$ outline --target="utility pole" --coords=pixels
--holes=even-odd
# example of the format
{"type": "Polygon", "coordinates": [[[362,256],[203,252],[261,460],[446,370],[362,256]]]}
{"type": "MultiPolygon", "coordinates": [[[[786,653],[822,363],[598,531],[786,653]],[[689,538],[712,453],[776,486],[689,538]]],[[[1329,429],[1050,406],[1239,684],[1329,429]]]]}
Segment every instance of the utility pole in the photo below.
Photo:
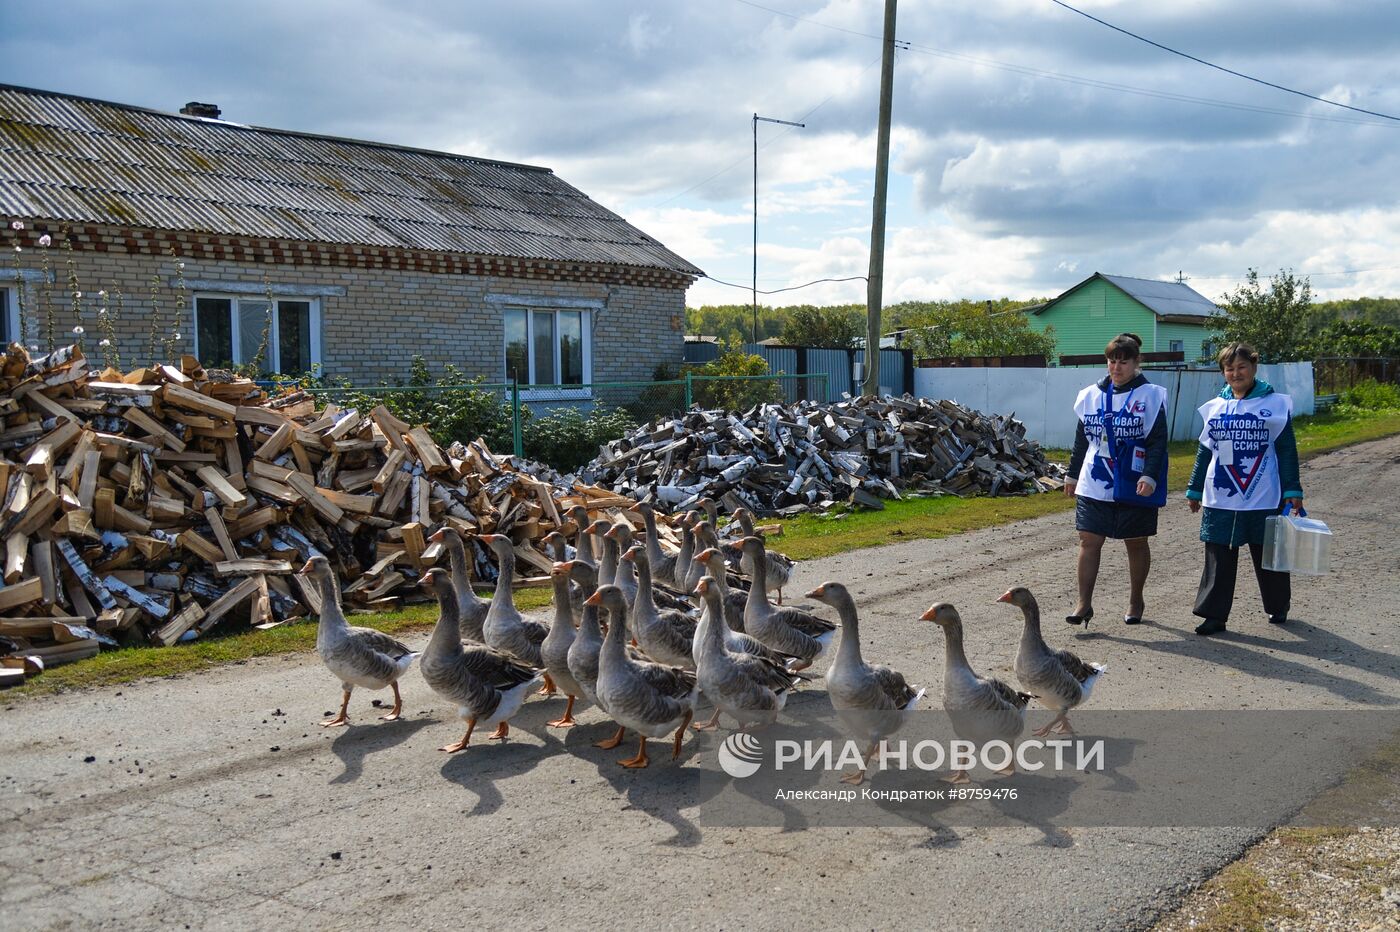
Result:
{"type": "Polygon", "coordinates": [[[879,352],[881,332],[882,292],[889,151],[895,42],[896,0],[885,0],[884,31],[877,142],[877,156],[867,293],[867,334],[865,352],[865,376],[862,392],[867,395],[877,395],[879,390],[879,352]]]}
{"type": "Polygon", "coordinates": [[[801,128],[805,128],[805,123],[787,121],[764,117],[754,113],[752,117],[753,143],[753,249],[752,294],[753,340],[755,344],[759,342],[757,290],[756,286],[757,276],[758,212],[758,152],[757,129],[759,121],[801,128]]]}

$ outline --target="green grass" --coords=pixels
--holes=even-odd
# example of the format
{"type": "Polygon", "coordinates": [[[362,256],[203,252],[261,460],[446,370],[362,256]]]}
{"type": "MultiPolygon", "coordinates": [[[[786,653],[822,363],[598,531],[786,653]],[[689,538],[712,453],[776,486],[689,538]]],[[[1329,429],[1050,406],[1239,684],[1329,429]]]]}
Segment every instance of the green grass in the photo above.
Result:
{"type": "MultiPolygon", "coordinates": [[[[775,540],[777,548],[795,559],[805,560],[903,541],[940,538],[1073,509],[1074,501],[1057,492],[1037,495],[999,498],[942,496],[888,502],[883,511],[865,511],[834,518],[806,515],[783,522],[784,534],[775,540]]],[[[177,675],[261,656],[307,651],[315,646],[315,625],[303,623],[206,639],[161,649],[133,648],[104,653],[96,657],[52,669],[26,684],[6,691],[3,696],[36,695],[76,688],[112,685],[149,677],[177,675]]],[[[1307,458],[1345,446],[1400,433],[1400,411],[1364,412],[1353,409],[1298,419],[1295,424],[1301,456],[1307,458]]],[[[421,605],[397,612],[352,618],[352,622],[393,633],[421,629],[435,620],[435,606],[421,605]]],[[[1169,488],[1176,492],[1186,488],[1197,444],[1193,441],[1170,444],[1169,488]]],[[[527,589],[517,592],[517,605],[526,610],[550,604],[550,589],[527,589]]],[[[1050,451],[1061,462],[1068,460],[1068,451],[1050,451]]]]}
{"type": "MultiPolygon", "coordinates": [[[[80,688],[116,685],[142,679],[186,674],[258,657],[311,651],[315,646],[317,628],[314,621],[303,621],[265,630],[254,630],[203,639],[162,648],[133,647],[102,653],[95,657],[54,668],[25,684],[0,693],[0,698],[38,695],[80,688]]],[[[422,630],[433,624],[437,616],[436,604],[429,603],[411,606],[395,612],[350,616],[350,624],[371,627],[392,634],[422,630]]],[[[540,608],[552,602],[552,590],[542,588],[518,590],[515,603],[524,610],[540,608]]]]}

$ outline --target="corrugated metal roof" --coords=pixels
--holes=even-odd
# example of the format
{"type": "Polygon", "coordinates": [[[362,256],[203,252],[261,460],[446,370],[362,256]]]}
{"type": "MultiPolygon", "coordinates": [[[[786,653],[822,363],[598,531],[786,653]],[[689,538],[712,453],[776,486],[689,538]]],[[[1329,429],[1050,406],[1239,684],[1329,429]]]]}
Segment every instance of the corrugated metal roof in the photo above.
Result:
{"type": "Polygon", "coordinates": [[[1214,303],[1183,283],[1152,280],[1098,273],[1100,277],[1110,282],[1159,315],[1169,314],[1205,318],[1218,310],[1214,303]]]}
{"type": "Polygon", "coordinates": [[[698,277],[702,271],[545,169],[437,152],[203,119],[0,84],[0,213],[13,217],[115,224],[204,233],[455,252],[504,257],[660,268],[698,277]]]}

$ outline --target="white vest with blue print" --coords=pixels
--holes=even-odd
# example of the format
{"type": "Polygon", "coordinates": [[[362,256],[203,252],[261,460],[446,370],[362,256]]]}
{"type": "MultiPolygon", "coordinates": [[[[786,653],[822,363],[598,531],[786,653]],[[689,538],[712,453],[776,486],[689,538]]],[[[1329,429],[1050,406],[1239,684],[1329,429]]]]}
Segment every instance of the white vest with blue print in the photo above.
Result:
{"type": "Polygon", "coordinates": [[[1276,509],[1280,504],[1282,493],[1275,442],[1290,421],[1293,407],[1291,397],[1278,392],[1259,397],[1242,399],[1216,397],[1197,408],[1205,425],[1199,439],[1212,453],[1203,491],[1203,504],[1207,507],[1234,511],[1276,509]]]}
{"type": "MultiPolygon", "coordinates": [[[[1114,462],[1104,428],[1105,417],[1108,413],[1108,395],[1097,383],[1084,388],[1075,399],[1074,410],[1082,424],[1088,443],[1088,450],[1077,478],[1076,495],[1101,501],[1114,502],[1114,462]]],[[[1136,461],[1122,464],[1139,475],[1145,471],[1145,440],[1158,416],[1165,408],[1167,401],[1166,388],[1152,383],[1145,383],[1129,390],[1113,390],[1112,395],[1112,426],[1115,444],[1127,441],[1136,461]]]]}

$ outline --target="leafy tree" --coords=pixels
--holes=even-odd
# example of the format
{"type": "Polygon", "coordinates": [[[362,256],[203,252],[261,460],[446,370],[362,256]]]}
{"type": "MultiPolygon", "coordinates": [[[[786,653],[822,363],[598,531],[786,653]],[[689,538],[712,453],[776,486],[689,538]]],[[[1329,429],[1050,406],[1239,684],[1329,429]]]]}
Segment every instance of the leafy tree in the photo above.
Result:
{"type": "Polygon", "coordinates": [[[1209,318],[1208,326],[1221,342],[1246,341],[1255,347],[1263,362],[1296,361],[1306,354],[1311,321],[1311,288],[1309,278],[1295,276],[1291,270],[1281,270],[1271,277],[1267,291],[1262,287],[1257,270],[1250,268],[1245,283],[1223,297],[1220,311],[1209,318]]]}
{"type": "Polygon", "coordinates": [[[886,312],[898,328],[904,331],[900,345],[913,349],[916,359],[953,356],[1052,355],[1055,344],[1053,328],[1040,333],[1032,328],[1027,317],[1018,310],[1029,302],[1004,298],[997,301],[972,301],[910,302],[891,306],[886,312]]]}
{"type": "Polygon", "coordinates": [[[866,315],[864,305],[843,305],[820,307],[809,305],[802,305],[786,309],[788,313],[779,337],[786,344],[796,346],[853,349],[862,343],[866,332],[866,315]]]}
{"type": "Polygon", "coordinates": [[[713,376],[736,380],[732,381],[699,381],[694,384],[693,403],[705,408],[713,408],[731,411],[741,411],[762,403],[782,401],[782,392],[777,380],[754,378],[769,375],[768,363],[762,356],[743,352],[738,342],[731,342],[719,357],[701,366],[684,366],[681,372],[699,376],[713,376]]]}
{"type": "Polygon", "coordinates": [[[1328,356],[1372,357],[1400,357],[1400,327],[1361,320],[1339,320],[1326,325],[1307,342],[1306,355],[1313,358],[1328,356]]]}
{"type": "Polygon", "coordinates": [[[1314,319],[1320,327],[1336,321],[1356,321],[1393,326],[1400,326],[1400,298],[1370,297],[1353,298],[1314,303],[1313,308],[1314,319]]]}
{"type": "MultiPolygon", "coordinates": [[[[724,343],[736,342],[742,343],[753,341],[753,308],[750,304],[713,306],[709,305],[686,309],[686,324],[688,333],[718,336],[724,343]]],[[[789,312],[789,308],[777,308],[760,305],[758,309],[759,340],[776,337],[781,333],[789,312]]]]}

